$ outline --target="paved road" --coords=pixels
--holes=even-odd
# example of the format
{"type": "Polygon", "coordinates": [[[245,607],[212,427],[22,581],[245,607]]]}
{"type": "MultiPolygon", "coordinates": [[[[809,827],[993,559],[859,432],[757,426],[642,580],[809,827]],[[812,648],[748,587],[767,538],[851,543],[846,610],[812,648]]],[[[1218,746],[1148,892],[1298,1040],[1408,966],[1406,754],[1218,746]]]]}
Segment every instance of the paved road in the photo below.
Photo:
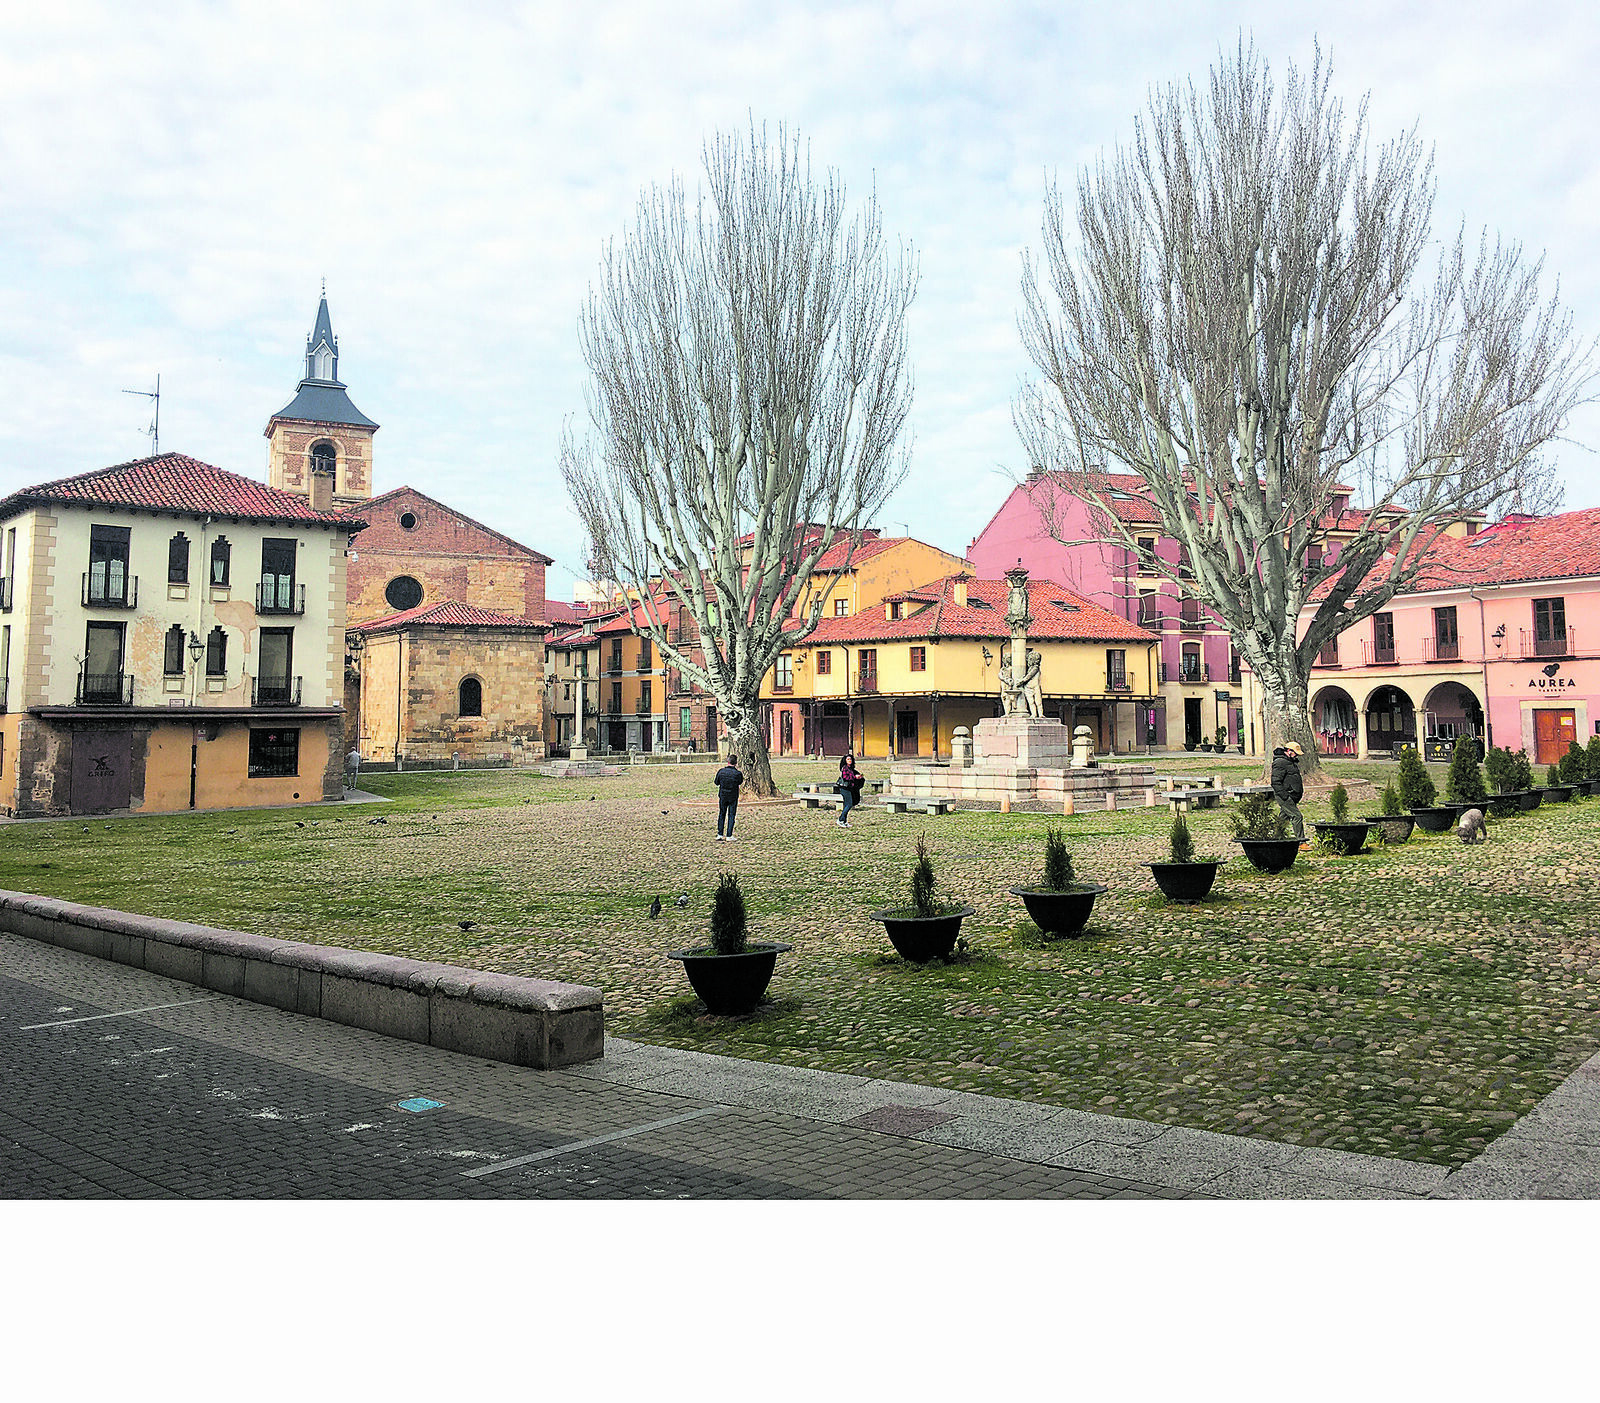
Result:
{"type": "Polygon", "coordinates": [[[954,1116],[913,1105],[874,1107],[844,1124],[627,1085],[629,1058],[610,1067],[546,1074],[485,1062],[268,1009],[14,937],[0,936],[0,1039],[11,1092],[0,1105],[0,1195],[12,1198],[1031,1198],[1186,1197],[1184,1191],[909,1138],[954,1116]],[[414,1113],[397,1105],[416,1096],[441,1104],[414,1113]]]}

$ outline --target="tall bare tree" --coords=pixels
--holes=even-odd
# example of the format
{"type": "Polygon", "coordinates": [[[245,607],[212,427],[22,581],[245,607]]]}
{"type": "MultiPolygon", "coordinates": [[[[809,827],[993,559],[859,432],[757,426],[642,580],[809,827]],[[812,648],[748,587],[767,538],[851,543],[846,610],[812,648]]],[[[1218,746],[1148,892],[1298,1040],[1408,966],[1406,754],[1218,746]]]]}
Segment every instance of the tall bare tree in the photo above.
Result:
{"type": "Polygon", "coordinates": [[[908,465],[902,438],[913,395],[904,323],[918,282],[915,257],[905,248],[892,258],[885,248],[875,196],[852,216],[837,172],[814,181],[807,152],[780,126],[775,142],[753,126],[745,136],[716,135],[702,150],[704,182],[691,210],[681,179],[646,190],[621,245],[609,244],[581,319],[582,347],[592,377],[588,403],[592,432],[581,443],[568,433],[562,448],[562,474],[591,541],[597,569],[641,603],[645,631],[672,665],[714,696],[751,785],[761,794],[774,792],[758,702],[762,680],[780,653],[800,643],[815,627],[815,613],[792,617],[813,567],[838,538],[851,553],[863,526],[901,483],[908,465]],[[668,631],[671,604],[680,604],[696,623],[703,660],[668,631]]]}
{"type": "Polygon", "coordinates": [[[1270,742],[1297,739],[1316,765],[1307,704],[1310,667],[1325,642],[1377,610],[1415,579],[1425,551],[1450,524],[1471,513],[1548,509],[1560,496],[1543,450],[1589,393],[1594,345],[1576,343],[1558,296],[1540,297],[1542,263],[1489,236],[1431,241],[1434,170],[1413,129],[1371,151],[1364,102],[1348,122],[1320,51],[1308,78],[1291,66],[1280,97],[1255,49],[1243,47],[1212,69],[1207,89],[1177,84],[1153,93],[1131,143],[1078,176],[1075,230],[1053,182],[1044,202],[1044,266],[1025,260],[1021,332],[1042,379],[1018,395],[1013,418],[1033,461],[1057,490],[1088,505],[1095,529],[1134,549],[1137,542],[1109,507],[1106,471],[1140,475],[1165,531],[1184,545],[1193,577],[1181,585],[1219,614],[1264,691],[1270,742]],[[1364,513],[1333,519],[1342,487],[1354,487],[1364,513]]]}

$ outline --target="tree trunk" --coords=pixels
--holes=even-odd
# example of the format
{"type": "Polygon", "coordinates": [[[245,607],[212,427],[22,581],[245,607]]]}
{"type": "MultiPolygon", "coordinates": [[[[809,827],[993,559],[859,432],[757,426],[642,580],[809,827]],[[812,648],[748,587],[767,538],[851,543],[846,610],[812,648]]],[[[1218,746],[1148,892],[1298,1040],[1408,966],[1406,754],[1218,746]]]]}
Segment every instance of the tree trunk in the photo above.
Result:
{"type": "Polygon", "coordinates": [[[1278,660],[1268,659],[1279,664],[1255,669],[1264,694],[1263,712],[1266,735],[1264,775],[1270,779],[1273,750],[1291,741],[1298,743],[1302,750],[1300,768],[1303,779],[1309,784],[1321,772],[1320,759],[1308,709],[1309,680],[1299,674],[1298,669],[1292,662],[1287,665],[1278,660]]]}
{"type": "Polygon", "coordinates": [[[776,787],[772,777],[769,756],[759,702],[730,709],[730,714],[740,718],[736,724],[730,723],[731,739],[731,753],[737,756],[739,765],[745,776],[745,789],[757,797],[773,797],[776,793],[776,787]]]}

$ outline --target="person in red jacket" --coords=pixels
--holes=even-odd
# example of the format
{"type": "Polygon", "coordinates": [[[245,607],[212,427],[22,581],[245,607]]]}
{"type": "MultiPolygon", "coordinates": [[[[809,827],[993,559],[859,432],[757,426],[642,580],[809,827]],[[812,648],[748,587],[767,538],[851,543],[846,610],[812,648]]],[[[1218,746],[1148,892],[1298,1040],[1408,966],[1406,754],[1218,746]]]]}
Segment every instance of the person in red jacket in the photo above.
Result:
{"type": "Polygon", "coordinates": [[[840,827],[848,827],[848,815],[852,807],[859,803],[861,790],[864,784],[864,778],[856,768],[854,752],[847,752],[840,762],[839,778],[835,786],[842,799],[841,811],[838,821],[840,827]]]}

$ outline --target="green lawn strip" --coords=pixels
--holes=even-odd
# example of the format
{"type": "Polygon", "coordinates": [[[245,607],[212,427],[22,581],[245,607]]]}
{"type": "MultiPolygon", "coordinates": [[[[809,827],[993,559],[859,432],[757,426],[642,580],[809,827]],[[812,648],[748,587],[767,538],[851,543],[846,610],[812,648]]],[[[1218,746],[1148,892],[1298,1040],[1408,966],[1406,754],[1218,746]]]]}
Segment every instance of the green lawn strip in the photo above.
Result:
{"type": "MultiPolygon", "coordinates": [[[[371,776],[394,804],[8,826],[0,831],[0,881],[4,886],[205,923],[601,986],[613,1034],[732,1055],[1009,1096],[1263,1138],[1452,1164],[1472,1156],[1600,1046],[1600,943],[1592,916],[1600,886],[1600,806],[1587,800],[1492,825],[1490,842],[1469,850],[1448,833],[1347,858],[1306,853],[1281,877],[1254,873],[1228,838],[1225,810],[1190,815],[1199,852],[1228,857],[1211,902],[1168,907],[1138,862],[1161,856],[1171,816],[1160,808],[1062,815],[964,811],[937,819],[888,815],[870,806],[842,833],[830,813],[747,804],[735,845],[716,844],[708,766],[661,766],[568,783],[500,771],[371,776]],[[752,938],[788,940],[767,1007],[745,1020],[701,1016],[665,952],[704,941],[710,892],[719,871],[738,872],[750,898],[752,938]],[[965,925],[966,960],[919,970],[898,960],[868,913],[904,901],[917,833],[927,834],[941,885],[977,910],[965,925]],[[1046,829],[1061,826],[1081,877],[1108,884],[1083,940],[1045,942],[1005,889],[1037,880],[1046,829]],[[654,894],[667,904],[658,921],[646,913],[654,894]]],[[[1387,766],[1341,769],[1362,813],[1361,785],[1381,789],[1387,766]]],[[[833,761],[778,766],[779,786],[835,773],[833,761]]],[[[1195,772],[1217,772],[1218,757],[1194,757],[1195,772]]]]}

